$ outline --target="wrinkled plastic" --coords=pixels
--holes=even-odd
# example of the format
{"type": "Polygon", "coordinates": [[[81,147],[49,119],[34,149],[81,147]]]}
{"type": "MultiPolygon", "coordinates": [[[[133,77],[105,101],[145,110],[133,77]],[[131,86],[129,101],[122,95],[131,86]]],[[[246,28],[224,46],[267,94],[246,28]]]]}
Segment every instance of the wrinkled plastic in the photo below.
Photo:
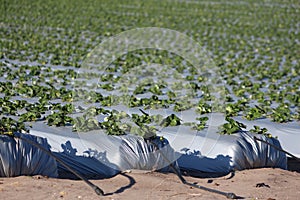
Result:
{"type": "Polygon", "coordinates": [[[254,136],[276,146],[282,148],[278,140],[274,138],[270,138],[263,135],[254,134],[250,134],[246,132],[241,132],[236,144],[233,148],[234,155],[233,160],[234,166],[233,164],[234,169],[238,170],[254,168],[263,167],[271,167],[278,168],[287,169],[287,159],[286,154],[276,149],[265,143],[255,140],[254,141],[254,136]]]}
{"type": "MultiPolygon", "coordinates": [[[[21,139],[15,138],[5,135],[0,135],[0,177],[11,177],[23,175],[42,175],[50,177],[58,177],[57,169],[57,165],[55,160],[43,151],[21,139]]],[[[40,145],[46,149],[50,149],[49,145],[46,139],[39,137],[31,135],[25,134],[21,134],[21,136],[30,140],[40,145]]]]}
{"type": "Polygon", "coordinates": [[[168,171],[169,166],[176,158],[175,151],[171,147],[166,139],[158,137],[153,138],[145,140],[141,137],[134,135],[127,135],[122,137],[122,143],[120,147],[120,163],[117,163],[121,170],[133,169],[146,170],[153,170],[168,171]]]}
{"type": "MultiPolygon", "coordinates": [[[[78,134],[74,133],[69,129],[64,127],[50,127],[41,123],[40,126],[35,126],[35,130],[30,130],[30,134],[37,135],[41,137],[47,138],[47,139],[51,146],[51,151],[73,170],[78,173],[88,178],[107,178],[112,177],[119,173],[120,171],[118,166],[113,163],[116,163],[116,156],[114,152],[107,152],[106,146],[111,143],[116,145],[121,143],[121,138],[105,135],[97,135],[97,137],[90,140],[90,142],[80,138],[78,134]]],[[[73,178],[78,179],[75,175],[58,162],[57,166],[59,175],[59,177],[66,178],[73,178]]],[[[87,134],[87,138],[89,136],[94,137],[92,134],[87,134]]],[[[118,150],[114,151],[117,152],[118,150]]]]}
{"type": "Polygon", "coordinates": [[[178,159],[178,165],[182,171],[189,175],[199,177],[216,177],[225,175],[236,170],[240,170],[264,167],[270,167],[286,169],[287,167],[287,158],[284,153],[275,149],[264,143],[254,140],[254,136],[277,146],[277,147],[281,147],[279,141],[274,138],[269,138],[263,135],[254,134],[245,132],[241,132],[233,135],[220,135],[217,140],[209,138],[213,136],[197,135],[193,144],[188,148],[175,149],[180,155],[178,159]],[[206,140],[205,145],[200,142],[206,140]],[[204,146],[211,146],[209,148],[204,148],[204,146]]]}
{"type": "Polygon", "coordinates": [[[299,146],[300,136],[300,122],[298,121],[289,122],[285,123],[284,124],[270,121],[271,120],[267,118],[259,119],[251,121],[245,119],[241,117],[235,117],[234,119],[246,125],[247,127],[246,131],[247,130],[251,129],[255,125],[260,127],[263,128],[267,128],[268,132],[272,134],[275,138],[276,136],[280,142],[281,146],[287,151],[298,157],[300,157],[300,150],[299,146]]]}
{"type": "MultiPolygon", "coordinates": [[[[77,134],[66,128],[61,129],[56,127],[51,127],[41,124],[30,131],[31,135],[32,134],[47,138],[51,146],[51,150],[68,164],[75,171],[88,177],[92,177],[93,175],[100,177],[111,177],[122,171],[130,169],[151,170],[161,170],[166,171],[170,163],[164,159],[156,147],[172,162],[176,160],[174,151],[171,147],[166,139],[162,139],[158,137],[151,140],[145,140],[141,137],[136,135],[110,136],[104,133],[96,133],[98,132],[77,134]]],[[[59,172],[60,176],[73,176],[70,172],[58,163],[59,172]]]]}
{"type": "MultiPolygon", "coordinates": [[[[92,179],[98,179],[109,178],[119,173],[120,171],[114,169],[100,162],[100,161],[93,157],[83,156],[79,156],[66,153],[63,153],[53,152],[55,156],[59,158],[73,170],[79,174],[84,175],[85,178],[92,179]]],[[[58,166],[57,166],[59,177],[60,178],[78,179],[78,177],[73,174],[69,169],[65,168],[62,164],[58,162],[58,166]]]]}
{"type": "MultiPolygon", "coordinates": [[[[42,126],[30,131],[32,134],[47,138],[53,152],[61,156],[71,168],[76,170],[80,174],[90,177],[96,176],[105,177],[110,177],[115,175],[121,171],[129,169],[152,170],[171,170],[167,168],[170,162],[177,164],[180,169],[188,175],[200,177],[216,177],[225,175],[235,170],[239,170],[262,167],[274,167],[286,169],[287,167],[286,155],[264,143],[257,141],[253,141],[255,136],[280,147],[279,141],[274,138],[268,138],[264,136],[246,132],[242,132],[231,135],[221,135],[217,133],[217,129],[195,133],[189,132],[189,128],[176,129],[176,127],[165,128],[160,134],[164,139],[157,137],[152,140],[145,140],[141,137],[135,135],[115,136],[109,136],[103,133],[85,133],[80,136],[67,129],[59,129],[55,127],[50,127],[42,126]],[[167,159],[162,156],[161,151],[167,159]]],[[[64,168],[58,165],[59,171],[68,172],[64,168]]]]}

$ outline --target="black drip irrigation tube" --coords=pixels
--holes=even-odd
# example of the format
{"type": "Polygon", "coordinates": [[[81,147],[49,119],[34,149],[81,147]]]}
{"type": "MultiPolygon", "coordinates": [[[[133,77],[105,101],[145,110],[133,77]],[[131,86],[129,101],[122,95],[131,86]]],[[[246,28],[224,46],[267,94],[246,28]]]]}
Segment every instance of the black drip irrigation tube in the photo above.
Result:
{"type": "MultiPolygon", "coordinates": [[[[82,180],[89,186],[93,189],[96,194],[100,196],[104,196],[105,194],[102,189],[101,189],[83,176],[78,173],[71,168],[66,164],[58,157],[55,155],[50,151],[44,148],[44,147],[37,143],[32,141],[31,140],[24,137],[19,136],[15,134],[12,136],[26,142],[45,152],[48,155],[53,158],[67,169],[80,179],[82,180]]],[[[155,147],[162,156],[169,164],[169,165],[181,181],[184,184],[200,189],[217,194],[222,195],[230,199],[240,199],[242,198],[238,196],[233,193],[228,193],[213,189],[202,186],[192,183],[187,182],[183,177],[180,172],[180,171],[176,169],[176,168],[161,151],[156,144],[152,142],[149,140],[155,147]]]]}
{"type": "Polygon", "coordinates": [[[255,136],[254,135],[254,140],[256,140],[264,143],[276,149],[277,150],[282,152],[290,156],[298,161],[300,161],[300,158],[299,158],[292,154],[279,147],[264,140],[260,139],[255,136]]]}
{"type": "Polygon", "coordinates": [[[51,157],[53,158],[67,169],[80,179],[82,180],[94,190],[96,194],[100,196],[104,196],[104,193],[102,189],[101,189],[97,186],[91,182],[83,176],[78,173],[71,168],[66,164],[58,157],[55,155],[50,151],[44,148],[44,147],[37,143],[32,141],[31,140],[24,137],[18,136],[15,134],[14,133],[13,137],[20,139],[30,144],[43,151],[51,157]]]}
{"type": "Polygon", "coordinates": [[[177,169],[174,165],[164,154],[159,148],[156,144],[149,140],[151,144],[153,144],[157,150],[162,156],[165,161],[167,161],[167,162],[171,168],[178,177],[183,184],[188,185],[192,187],[196,188],[209,192],[217,194],[224,196],[229,199],[244,199],[243,197],[237,196],[237,195],[233,193],[229,193],[214,189],[198,185],[198,184],[191,183],[185,180],[181,173],[179,169],[177,169]]]}
{"type": "MultiPolygon", "coordinates": [[[[154,145],[157,150],[167,162],[171,168],[178,177],[183,184],[209,192],[217,194],[224,196],[229,199],[243,199],[245,198],[236,195],[236,194],[229,192],[229,193],[214,189],[198,185],[198,184],[191,183],[186,181],[183,177],[180,171],[174,165],[164,154],[155,143],[154,144],[151,140],[147,140],[153,145],[154,145]]],[[[96,185],[91,182],[83,176],[78,173],[71,168],[66,164],[58,157],[48,150],[39,144],[28,139],[14,134],[13,137],[23,140],[28,143],[43,151],[51,157],[52,157],[58,162],[71,172],[80,179],[84,181],[87,185],[91,187],[97,195],[101,196],[105,195],[102,189],[101,189],[96,185]]],[[[265,143],[270,146],[294,158],[300,162],[300,158],[299,158],[288,152],[279,147],[276,146],[268,142],[258,138],[254,136],[254,140],[256,140],[265,143]]]]}
{"type": "MultiPolygon", "coordinates": [[[[183,184],[184,184],[197,188],[210,192],[217,194],[222,195],[228,198],[229,199],[243,199],[245,198],[235,195],[237,194],[232,193],[228,193],[213,189],[202,186],[192,183],[187,182],[183,177],[180,172],[168,159],[161,151],[155,143],[151,142],[158,150],[163,157],[169,164],[169,165],[179,178],[183,184]]],[[[290,156],[298,161],[300,161],[300,158],[299,158],[283,149],[279,147],[264,140],[258,138],[254,136],[254,140],[259,141],[268,145],[279,151],[280,151],[290,156]]]]}

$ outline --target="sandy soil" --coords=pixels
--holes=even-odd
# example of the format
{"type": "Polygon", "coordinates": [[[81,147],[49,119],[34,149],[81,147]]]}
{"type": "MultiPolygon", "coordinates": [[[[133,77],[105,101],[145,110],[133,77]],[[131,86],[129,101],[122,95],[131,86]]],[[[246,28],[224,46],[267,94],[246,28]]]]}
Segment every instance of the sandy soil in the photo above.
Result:
{"type": "MultiPolygon", "coordinates": [[[[208,192],[182,184],[176,175],[171,173],[165,174],[155,172],[135,171],[131,171],[114,177],[109,179],[99,180],[92,180],[92,182],[104,190],[106,196],[102,197],[97,196],[91,188],[82,181],[76,180],[56,179],[39,176],[25,176],[10,178],[0,178],[0,199],[131,199],[222,199],[226,199],[224,196],[208,192]]],[[[275,199],[279,200],[288,199],[300,199],[300,173],[278,169],[265,169],[255,169],[236,172],[231,179],[229,175],[221,178],[208,178],[202,179],[189,177],[185,177],[187,181],[203,186],[227,192],[232,192],[246,199],[263,199],[270,200],[275,199]]]]}

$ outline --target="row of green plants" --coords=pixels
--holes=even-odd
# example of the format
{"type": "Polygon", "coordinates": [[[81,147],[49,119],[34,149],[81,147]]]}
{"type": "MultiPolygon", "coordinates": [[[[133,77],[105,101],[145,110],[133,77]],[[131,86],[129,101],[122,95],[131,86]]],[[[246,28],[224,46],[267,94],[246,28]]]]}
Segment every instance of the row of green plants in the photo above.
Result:
{"type": "MultiPolygon", "coordinates": [[[[275,2],[247,1],[243,4],[218,1],[214,3],[207,1],[166,1],[160,2],[153,0],[147,1],[129,0],[112,2],[93,0],[87,2],[80,0],[75,3],[69,0],[56,1],[52,0],[45,2],[41,0],[20,2],[14,1],[4,1],[1,7],[0,26],[0,65],[0,88],[1,130],[5,132],[24,131],[28,128],[28,122],[43,121],[51,126],[72,126],[75,131],[87,131],[93,129],[103,129],[109,134],[122,134],[129,132],[140,134],[157,131],[155,124],[164,127],[169,126],[188,125],[197,130],[205,129],[208,118],[204,115],[213,112],[225,112],[227,121],[220,129],[221,134],[231,134],[246,127],[232,119],[236,116],[242,116],[248,120],[267,118],[275,122],[284,123],[300,120],[300,49],[299,2],[295,1],[288,3],[281,1],[275,2]],[[220,77],[224,82],[224,93],[219,101],[225,103],[219,107],[212,103],[217,100],[207,85],[207,77],[201,76],[196,69],[182,58],[167,51],[145,49],[128,53],[115,61],[101,73],[87,72],[79,72],[83,68],[81,64],[87,54],[102,41],[123,31],[138,27],[150,27],[168,28],[186,33],[211,53],[210,55],[220,71],[220,77]],[[171,86],[164,81],[157,82],[150,80],[140,81],[136,78],[125,83],[122,77],[144,63],[157,63],[173,70],[172,76],[181,78],[182,82],[177,82],[171,86]],[[125,100],[128,107],[141,107],[145,112],[149,109],[168,109],[174,112],[179,112],[195,108],[199,116],[194,123],[184,124],[177,115],[170,115],[164,119],[160,116],[148,116],[143,113],[139,115],[123,116],[122,112],[106,109],[125,100]],[[90,114],[91,110],[75,106],[77,101],[85,101],[86,105],[98,102],[96,113],[90,114]],[[187,89],[192,91],[182,100],[176,90],[187,89]],[[102,123],[94,118],[98,115],[105,115],[107,120],[102,123]],[[72,116],[79,111],[83,115],[79,117],[72,116]],[[104,95],[118,91],[120,95],[104,95]],[[123,122],[128,117],[133,124],[123,122]],[[127,89],[134,84],[132,92],[127,89]],[[92,79],[101,81],[91,83],[92,79]],[[148,97],[139,97],[147,93],[148,97]]],[[[256,126],[251,131],[258,133],[267,134],[267,130],[256,126]]],[[[160,74],[162,81],[169,76],[164,72],[160,74]]],[[[146,72],[156,76],[155,70],[146,72]]]]}

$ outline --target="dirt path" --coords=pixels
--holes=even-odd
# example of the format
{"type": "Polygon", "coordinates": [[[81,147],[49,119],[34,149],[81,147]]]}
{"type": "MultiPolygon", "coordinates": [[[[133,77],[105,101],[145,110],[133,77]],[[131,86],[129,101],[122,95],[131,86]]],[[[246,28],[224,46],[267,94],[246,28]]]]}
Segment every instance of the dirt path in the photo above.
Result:
{"type": "MultiPolygon", "coordinates": [[[[99,197],[101,199],[187,199],[226,199],[225,197],[190,187],[181,183],[175,174],[164,174],[153,172],[132,171],[131,173],[127,173],[104,180],[91,180],[106,192],[106,197],[99,197]]],[[[300,199],[300,173],[277,169],[256,169],[254,170],[246,170],[237,172],[233,178],[227,179],[229,176],[219,178],[205,179],[186,177],[189,182],[197,183],[200,185],[220,190],[226,192],[232,192],[247,199],[264,199],[268,200],[275,199],[279,200],[288,199],[300,199]]],[[[94,199],[99,198],[84,182],[75,180],[59,179],[55,179],[38,176],[31,177],[25,176],[11,178],[0,178],[0,199],[94,199]]]]}

